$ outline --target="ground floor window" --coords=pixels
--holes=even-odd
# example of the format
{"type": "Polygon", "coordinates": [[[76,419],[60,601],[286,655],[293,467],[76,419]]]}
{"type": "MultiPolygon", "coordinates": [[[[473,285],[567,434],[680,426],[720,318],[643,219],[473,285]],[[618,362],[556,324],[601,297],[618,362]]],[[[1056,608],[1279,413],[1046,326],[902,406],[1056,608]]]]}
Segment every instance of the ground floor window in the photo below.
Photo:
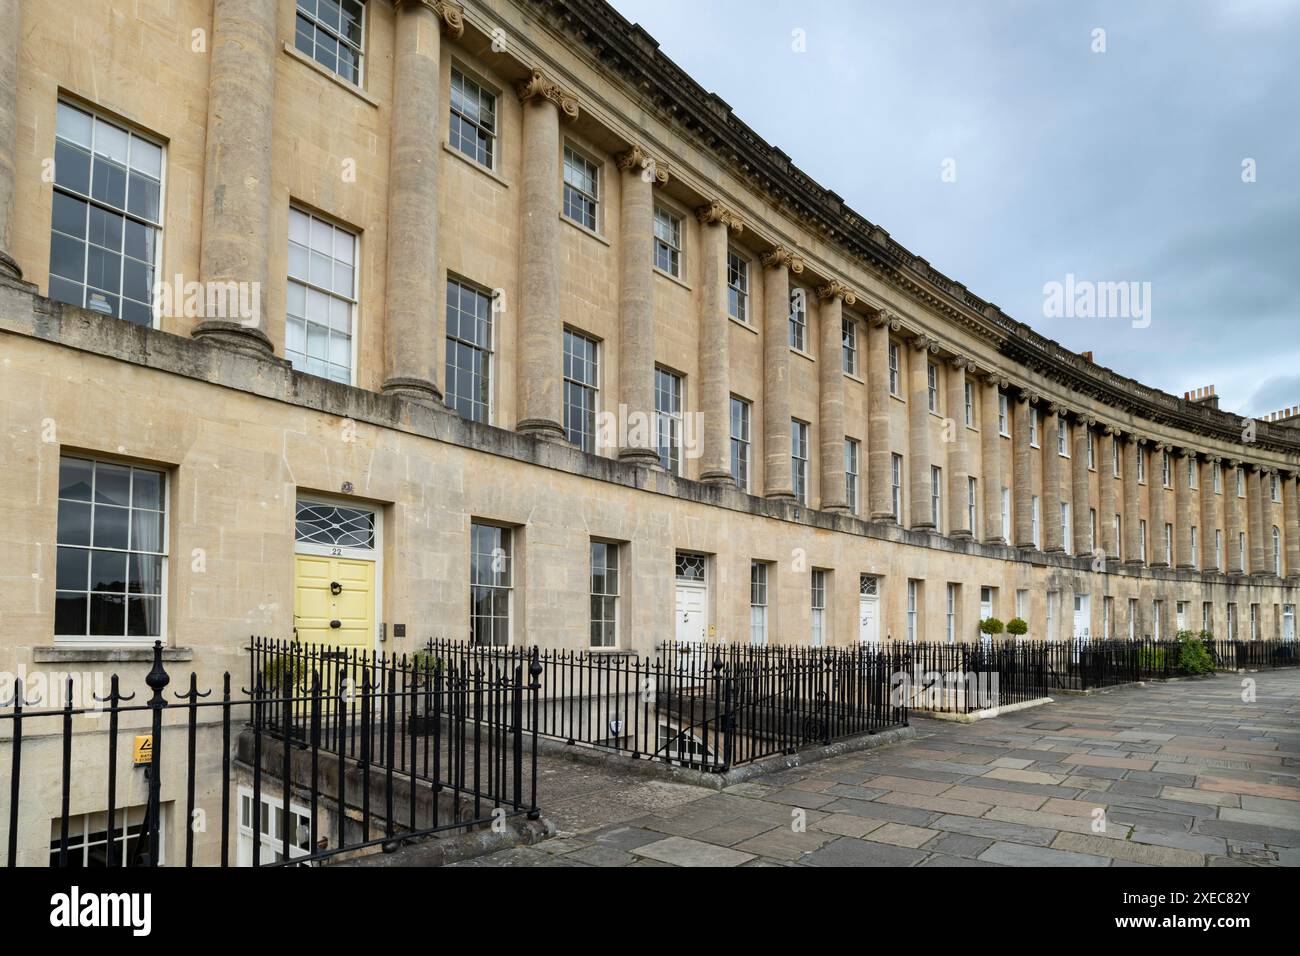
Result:
{"type": "Polygon", "coordinates": [[[825,618],[826,614],[826,595],[827,571],[820,569],[813,569],[811,576],[811,638],[812,646],[823,646],[826,642],[825,618]]]}
{"type": "MultiPolygon", "coordinates": [[[[285,817],[282,800],[262,793],[259,800],[259,809],[256,830],[260,844],[258,864],[274,863],[283,861],[285,827],[289,827],[289,845],[290,859],[311,854],[311,827],[310,812],[307,807],[291,802],[289,820],[285,817]]],[[[253,791],[246,787],[239,787],[239,822],[237,864],[243,867],[251,867],[253,863],[254,822],[253,817],[253,791]]]]}
{"type": "Polygon", "coordinates": [[[476,522],[471,523],[470,632],[471,642],[478,645],[507,646],[511,641],[510,631],[512,590],[512,529],[476,522]]]}
{"type": "Polygon", "coordinates": [[[620,589],[619,546],[612,542],[592,541],[590,547],[591,586],[590,591],[591,618],[590,623],[590,642],[592,647],[612,648],[617,646],[618,622],[618,604],[620,589]]]}
{"type": "MultiPolygon", "coordinates": [[[[106,811],[69,816],[66,865],[75,868],[87,868],[126,867],[144,865],[144,857],[148,852],[146,809],[144,805],[115,809],[111,843],[109,836],[109,819],[106,811]]],[[[62,836],[61,817],[51,821],[50,867],[59,867],[62,855],[62,836]]],[[[160,840],[165,828],[160,826],[160,840]]],[[[163,857],[160,849],[160,864],[163,857]]]]}
{"type": "Polygon", "coordinates": [[[751,644],[762,645],[767,643],[768,617],[768,564],[754,560],[751,564],[751,615],[750,620],[751,644]]]}

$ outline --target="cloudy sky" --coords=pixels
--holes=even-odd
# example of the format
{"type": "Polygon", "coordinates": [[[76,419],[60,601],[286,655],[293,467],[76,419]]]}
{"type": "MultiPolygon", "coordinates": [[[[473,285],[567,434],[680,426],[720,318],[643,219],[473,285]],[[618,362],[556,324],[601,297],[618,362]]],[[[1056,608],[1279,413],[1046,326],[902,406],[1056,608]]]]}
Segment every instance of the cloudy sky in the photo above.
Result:
{"type": "Polygon", "coordinates": [[[1215,383],[1227,409],[1256,416],[1300,402],[1300,0],[1114,0],[1064,3],[1026,0],[802,0],[797,4],[749,0],[612,0],[622,14],[646,28],[666,53],[810,175],[945,273],[1072,350],[1094,350],[1096,361],[1172,393],[1215,383]],[[1116,317],[1046,317],[1044,284],[1075,281],[1150,283],[1150,325],[1116,317]],[[1252,160],[1256,182],[1243,183],[1243,161],[1252,160]],[[1098,27],[1104,31],[1105,52],[1096,52],[1098,27]]]}

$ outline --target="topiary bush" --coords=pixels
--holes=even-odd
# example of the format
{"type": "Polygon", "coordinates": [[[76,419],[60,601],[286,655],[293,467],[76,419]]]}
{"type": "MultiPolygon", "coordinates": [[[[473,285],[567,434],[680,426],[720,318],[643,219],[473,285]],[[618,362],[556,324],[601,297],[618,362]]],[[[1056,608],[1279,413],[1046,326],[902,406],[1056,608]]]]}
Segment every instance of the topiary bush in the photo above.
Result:
{"type": "Polygon", "coordinates": [[[990,637],[1003,633],[1004,629],[1004,625],[1002,621],[995,617],[990,617],[979,621],[979,629],[981,633],[990,637]]]}
{"type": "Polygon", "coordinates": [[[1015,636],[1020,637],[1028,633],[1028,624],[1023,619],[1016,617],[1009,621],[1006,626],[1006,632],[1015,636]]]}

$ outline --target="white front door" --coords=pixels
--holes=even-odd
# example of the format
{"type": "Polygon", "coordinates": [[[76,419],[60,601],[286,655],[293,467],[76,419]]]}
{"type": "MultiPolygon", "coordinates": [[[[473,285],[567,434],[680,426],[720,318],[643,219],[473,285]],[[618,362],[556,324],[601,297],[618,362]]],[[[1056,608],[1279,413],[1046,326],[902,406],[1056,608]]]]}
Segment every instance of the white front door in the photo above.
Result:
{"type": "Polygon", "coordinates": [[[1180,632],[1186,629],[1187,602],[1177,602],[1176,608],[1177,622],[1177,627],[1180,632]]]}
{"type": "Polygon", "coordinates": [[[1294,605],[1284,605],[1283,614],[1283,639],[1288,642],[1294,641],[1295,637],[1295,609],[1294,605]]]}
{"type": "Polygon", "coordinates": [[[879,641],[878,597],[863,595],[860,598],[860,624],[859,639],[861,644],[877,645],[879,641]]]}
{"type": "Polygon", "coordinates": [[[1090,596],[1085,594],[1074,594],[1074,635],[1075,639],[1090,640],[1090,596]]]}
{"type": "Polygon", "coordinates": [[[704,584],[678,580],[676,586],[676,617],[675,638],[678,643],[704,643],[707,624],[707,590],[704,584]]]}

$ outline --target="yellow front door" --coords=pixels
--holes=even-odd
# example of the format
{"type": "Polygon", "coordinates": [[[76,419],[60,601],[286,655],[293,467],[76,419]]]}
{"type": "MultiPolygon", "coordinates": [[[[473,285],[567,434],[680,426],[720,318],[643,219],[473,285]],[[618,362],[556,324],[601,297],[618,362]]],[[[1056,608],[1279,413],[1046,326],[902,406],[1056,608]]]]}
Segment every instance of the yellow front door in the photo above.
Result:
{"type": "Polygon", "coordinates": [[[294,608],[296,635],[300,642],[369,652],[373,649],[375,638],[375,561],[300,554],[296,558],[295,604],[294,608]]]}

